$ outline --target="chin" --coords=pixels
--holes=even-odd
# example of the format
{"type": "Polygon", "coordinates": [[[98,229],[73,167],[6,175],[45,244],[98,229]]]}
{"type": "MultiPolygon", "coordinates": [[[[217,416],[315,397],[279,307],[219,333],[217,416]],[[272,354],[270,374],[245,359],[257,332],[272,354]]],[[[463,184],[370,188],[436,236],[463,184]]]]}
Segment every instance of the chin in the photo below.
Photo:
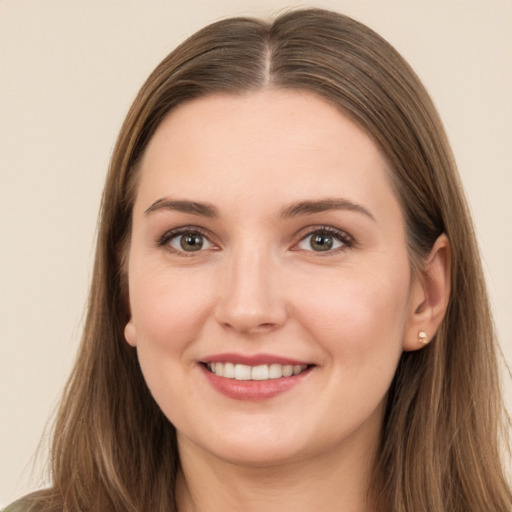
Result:
{"type": "Polygon", "coordinates": [[[264,467],[275,466],[292,461],[301,459],[305,457],[305,453],[311,446],[305,439],[301,439],[292,432],[286,429],[281,429],[277,432],[271,429],[259,428],[255,427],[249,429],[233,428],[226,433],[226,429],[211,431],[207,437],[202,435],[186,437],[178,432],[178,441],[181,449],[206,452],[217,459],[235,465],[253,467],[264,467]]]}
{"type": "Polygon", "coordinates": [[[291,447],[278,446],[274,443],[270,443],[263,445],[257,441],[253,441],[249,446],[247,443],[240,445],[233,444],[226,450],[221,451],[217,449],[211,454],[220,459],[233,465],[259,468],[277,466],[291,462],[300,460],[304,458],[302,451],[291,447]]]}

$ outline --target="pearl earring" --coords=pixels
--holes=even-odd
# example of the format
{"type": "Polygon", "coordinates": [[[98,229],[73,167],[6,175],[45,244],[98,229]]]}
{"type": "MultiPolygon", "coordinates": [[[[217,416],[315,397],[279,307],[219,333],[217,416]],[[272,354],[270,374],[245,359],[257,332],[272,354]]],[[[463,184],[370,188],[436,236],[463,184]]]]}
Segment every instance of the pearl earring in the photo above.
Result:
{"type": "Polygon", "coordinates": [[[425,345],[429,343],[426,332],[422,331],[421,330],[418,334],[418,340],[421,344],[425,345]]]}

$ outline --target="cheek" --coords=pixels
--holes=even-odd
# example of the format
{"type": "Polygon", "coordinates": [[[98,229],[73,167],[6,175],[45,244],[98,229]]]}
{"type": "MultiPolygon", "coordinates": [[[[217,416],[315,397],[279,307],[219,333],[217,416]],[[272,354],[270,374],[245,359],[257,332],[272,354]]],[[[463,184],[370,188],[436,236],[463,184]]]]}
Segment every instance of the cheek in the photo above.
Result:
{"type": "Polygon", "coordinates": [[[353,365],[360,368],[364,367],[364,362],[375,365],[374,369],[388,363],[394,365],[402,350],[403,335],[407,321],[409,290],[408,275],[392,265],[393,272],[341,272],[338,276],[315,280],[315,287],[296,291],[296,305],[300,310],[299,317],[303,319],[306,327],[318,340],[336,361],[344,365],[353,365]]]}
{"type": "Polygon", "coordinates": [[[212,289],[205,280],[207,276],[191,273],[185,277],[181,274],[158,269],[145,271],[141,268],[134,270],[130,276],[130,301],[133,324],[136,330],[136,346],[139,363],[146,382],[154,398],[170,421],[174,422],[175,417],[183,414],[182,405],[175,397],[189,395],[193,391],[190,387],[192,381],[186,375],[194,369],[190,352],[210,311],[211,298],[208,292],[212,289]]]}
{"type": "Polygon", "coordinates": [[[184,274],[169,272],[134,272],[130,285],[130,302],[133,322],[137,330],[138,343],[153,343],[157,345],[162,344],[164,348],[169,346],[172,339],[172,345],[176,346],[194,336],[209,308],[210,302],[209,292],[212,288],[208,283],[207,277],[198,272],[184,274]]]}

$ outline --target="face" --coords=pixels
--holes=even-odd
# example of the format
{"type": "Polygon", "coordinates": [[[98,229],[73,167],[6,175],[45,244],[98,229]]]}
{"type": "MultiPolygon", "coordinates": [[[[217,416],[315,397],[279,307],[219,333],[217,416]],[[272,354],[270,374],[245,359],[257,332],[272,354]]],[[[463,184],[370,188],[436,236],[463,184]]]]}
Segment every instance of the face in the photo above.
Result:
{"type": "Polygon", "coordinates": [[[192,101],[173,110],[156,130],[142,160],[135,204],[128,270],[131,318],[125,330],[126,341],[135,346],[144,376],[157,404],[177,429],[179,444],[236,463],[269,464],[340,452],[354,446],[367,447],[376,440],[381,424],[383,403],[398,362],[411,313],[411,278],[402,213],[390,183],[386,162],[371,139],[360,128],[325,101],[309,93],[269,90],[240,96],[216,95],[192,101]]]}

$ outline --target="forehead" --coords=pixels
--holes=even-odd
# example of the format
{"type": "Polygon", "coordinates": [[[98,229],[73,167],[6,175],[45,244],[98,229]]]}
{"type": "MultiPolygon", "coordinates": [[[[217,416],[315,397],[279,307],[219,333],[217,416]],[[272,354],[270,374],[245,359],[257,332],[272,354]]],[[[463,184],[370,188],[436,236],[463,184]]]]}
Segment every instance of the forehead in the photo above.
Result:
{"type": "Polygon", "coordinates": [[[341,194],[345,197],[359,201],[369,200],[377,190],[392,193],[388,178],[387,163],[374,142],[361,128],[328,102],[309,92],[272,89],[236,96],[219,94],[208,96],[180,105],[167,116],[158,128],[149,143],[141,162],[138,196],[146,202],[168,194],[200,200],[227,200],[235,194],[250,197],[258,195],[266,200],[291,201],[301,199],[301,195],[325,197],[341,194]]]}

